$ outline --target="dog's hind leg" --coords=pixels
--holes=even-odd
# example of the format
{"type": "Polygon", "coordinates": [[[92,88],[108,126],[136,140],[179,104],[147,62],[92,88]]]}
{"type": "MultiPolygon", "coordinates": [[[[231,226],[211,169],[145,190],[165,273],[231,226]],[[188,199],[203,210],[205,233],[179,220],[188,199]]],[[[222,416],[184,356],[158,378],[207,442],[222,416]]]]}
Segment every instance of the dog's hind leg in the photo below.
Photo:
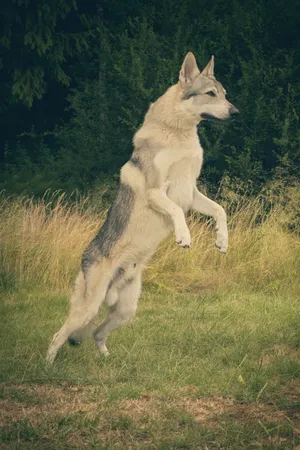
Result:
{"type": "Polygon", "coordinates": [[[104,268],[102,264],[91,266],[85,278],[83,273],[81,271],[76,279],[75,290],[71,300],[71,308],[67,320],[58,332],[54,336],[47,353],[46,360],[51,363],[53,362],[59,349],[71,335],[79,329],[85,328],[94,318],[97,314],[102,303],[105,297],[111,276],[110,271],[104,268]]]}
{"type": "MultiPolygon", "coordinates": [[[[69,344],[74,346],[82,344],[88,338],[93,335],[98,326],[97,321],[98,313],[87,325],[81,328],[76,331],[68,338],[69,344]]],[[[118,301],[118,296],[117,289],[114,287],[109,288],[105,297],[104,303],[107,307],[111,307],[118,301]]]]}
{"type": "Polygon", "coordinates": [[[118,291],[118,300],[114,305],[110,307],[106,317],[102,324],[94,331],[94,338],[100,352],[105,355],[109,354],[105,344],[107,338],[110,333],[131,319],[135,314],[141,290],[141,271],[139,270],[132,279],[126,281],[118,291]]]}

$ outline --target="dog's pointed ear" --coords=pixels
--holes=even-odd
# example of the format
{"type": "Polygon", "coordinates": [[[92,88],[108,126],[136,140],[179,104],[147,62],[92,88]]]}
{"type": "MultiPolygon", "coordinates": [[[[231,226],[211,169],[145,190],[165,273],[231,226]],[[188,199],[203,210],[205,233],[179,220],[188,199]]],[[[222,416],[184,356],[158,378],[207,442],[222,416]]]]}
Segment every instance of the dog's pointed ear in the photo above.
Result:
{"type": "Polygon", "coordinates": [[[200,74],[195,57],[192,52],[189,52],[185,57],[184,61],[181,68],[179,75],[179,80],[182,88],[184,89],[188,88],[192,84],[196,77],[200,74]]]}
{"type": "Polygon", "coordinates": [[[202,72],[203,75],[206,76],[214,76],[214,56],[212,56],[209,62],[202,72]]]}

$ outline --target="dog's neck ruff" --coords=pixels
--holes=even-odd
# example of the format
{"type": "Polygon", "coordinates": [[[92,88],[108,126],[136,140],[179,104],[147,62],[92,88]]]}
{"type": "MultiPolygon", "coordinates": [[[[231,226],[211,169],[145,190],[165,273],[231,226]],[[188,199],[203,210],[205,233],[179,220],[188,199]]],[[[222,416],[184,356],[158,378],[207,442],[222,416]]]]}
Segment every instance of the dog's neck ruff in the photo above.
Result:
{"type": "Polygon", "coordinates": [[[181,101],[182,93],[179,84],[172,86],[154,103],[150,106],[145,118],[145,122],[148,120],[155,121],[163,124],[166,126],[175,130],[194,130],[198,123],[200,122],[201,118],[196,116],[188,117],[185,111],[181,109],[181,101]]]}

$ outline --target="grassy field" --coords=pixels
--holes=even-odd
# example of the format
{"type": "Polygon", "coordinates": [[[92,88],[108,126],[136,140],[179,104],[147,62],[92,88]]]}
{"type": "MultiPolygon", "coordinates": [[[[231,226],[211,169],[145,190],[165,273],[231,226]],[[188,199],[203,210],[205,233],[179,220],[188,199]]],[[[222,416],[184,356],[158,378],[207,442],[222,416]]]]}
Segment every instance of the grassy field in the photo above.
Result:
{"type": "Polygon", "coordinates": [[[144,275],[144,289],[136,317],[130,324],[111,335],[108,342],[111,357],[101,357],[91,339],[76,349],[64,345],[52,367],[45,363],[44,356],[52,335],[64,321],[68,308],[68,300],[82,251],[103,221],[104,212],[95,208],[93,199],[79,199],[73,204],[61,194],[49,195],[39,202],[27,198],[3,198],[1,205],[1,348],[1,395],[0,436],[1,448],[28,449],[102,448],[189,449],[242,449],[246,448],[293,449],[300,445],[300,301],[300,273],[299,202],[299,187],[295,185],[285,189],[273,188],[252,199],[231,192],[224,192],[221,201],[229,212],[230,250],[224,258],[215,250],[213,224],[195,215],[189,218],[193,242],[192,249],[185,251],[177,247],[172,236],[161,247],[144,275]]]}

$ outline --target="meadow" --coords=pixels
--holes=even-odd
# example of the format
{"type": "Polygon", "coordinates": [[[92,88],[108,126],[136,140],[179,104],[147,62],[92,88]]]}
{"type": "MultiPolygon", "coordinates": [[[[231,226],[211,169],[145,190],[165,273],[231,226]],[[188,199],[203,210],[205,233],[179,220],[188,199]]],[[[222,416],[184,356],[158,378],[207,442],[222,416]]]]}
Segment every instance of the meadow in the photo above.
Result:
{"type": "Polygon", "coordinates": [[[99,355],[92,339],[75,348],[64,345],[52,367],[43,358],[53,334],[62,324],[68,311],[68,302],[82,252],[103,222],[106,212],[101,193],[69,198],[61,192],[48,193],[41,199],[2,196],[0,207],[0,267],[1,349],[0,389],[1,395],[0,436],[1,448],[24,449],[109,448],[140,449],[238,449],[251,448],[274,449],[294,449],[300,447],[300,301],[300,253],[299,220],[300,200],[298,184],[277,182],[265,187],[258,195],[251,196],[237,186],[233,189],[224,183],[217,197],[228,213],[230,246],[226,256],[220,255],[215,248],[214,222],[195,213],[189,216],[188,221],[192,236],[192,247],[187,251],[178,247],[172,235],[162,244],[144,274],[144,287],[137,314],[133,321],[110,336],[107,345],[111,355],[107,358],[99,355]]]}

